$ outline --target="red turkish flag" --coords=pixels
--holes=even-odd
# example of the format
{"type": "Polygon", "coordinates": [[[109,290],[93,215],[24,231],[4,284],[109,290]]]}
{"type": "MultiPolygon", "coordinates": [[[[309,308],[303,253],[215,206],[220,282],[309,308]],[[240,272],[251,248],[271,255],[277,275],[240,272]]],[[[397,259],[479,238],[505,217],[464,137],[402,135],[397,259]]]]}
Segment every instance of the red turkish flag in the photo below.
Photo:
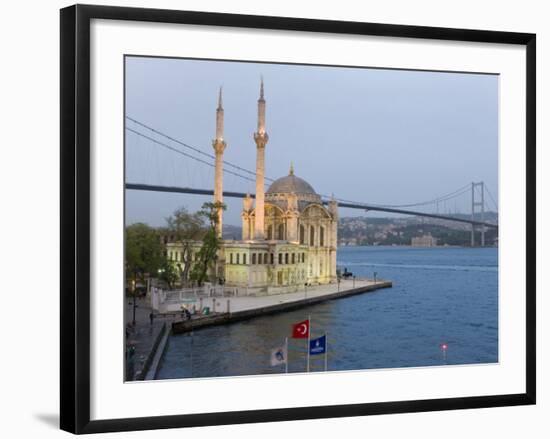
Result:
{"type": "Polygon", "coordinates": [[[300,322],[292,325],[293,330],[292,331],[292,338],[308,338],[309,336],[309,319],[300,322]]]}

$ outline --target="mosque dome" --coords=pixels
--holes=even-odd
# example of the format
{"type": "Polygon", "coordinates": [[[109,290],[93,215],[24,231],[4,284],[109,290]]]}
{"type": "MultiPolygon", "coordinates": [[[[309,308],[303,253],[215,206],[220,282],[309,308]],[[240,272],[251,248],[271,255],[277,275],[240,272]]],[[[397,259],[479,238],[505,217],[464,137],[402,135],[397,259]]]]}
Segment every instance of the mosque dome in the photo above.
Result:
{"type": "Polygon", "coordinates": [[[266,192],[266,194],[285,194],[294,193],[297,195],[305,194],[309,194],[316,195],[316,192],[310,184],[304,180],[294,175],[294,171],[292,165],[290,170],[289,175],[278,179],[274,181],[266,192]]]}

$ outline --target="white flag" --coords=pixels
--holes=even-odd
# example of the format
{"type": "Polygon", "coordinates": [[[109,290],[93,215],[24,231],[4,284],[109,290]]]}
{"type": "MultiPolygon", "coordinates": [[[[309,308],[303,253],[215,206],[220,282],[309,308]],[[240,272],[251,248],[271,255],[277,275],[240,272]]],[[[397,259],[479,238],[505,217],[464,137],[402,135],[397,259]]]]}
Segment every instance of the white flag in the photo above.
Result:
{"type": "Polygon", "coordinates": [[[284,364],[287,362],[287,351],[286,346],[283,346],[276,348],[271,351],[271,366],[275,366],[279,365],[284,364]]]}

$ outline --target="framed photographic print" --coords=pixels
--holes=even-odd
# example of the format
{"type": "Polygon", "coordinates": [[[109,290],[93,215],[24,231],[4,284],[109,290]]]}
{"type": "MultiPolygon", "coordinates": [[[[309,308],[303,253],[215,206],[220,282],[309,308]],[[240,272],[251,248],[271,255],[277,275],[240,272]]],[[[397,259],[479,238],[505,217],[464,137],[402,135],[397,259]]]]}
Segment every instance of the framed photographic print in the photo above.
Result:
{"type": "Polygon", "coordinates": [[[227,14],[77,5],[61,10],[61,429],[84,433],[535,404],[535,38],[533,34],[227,14]]]}

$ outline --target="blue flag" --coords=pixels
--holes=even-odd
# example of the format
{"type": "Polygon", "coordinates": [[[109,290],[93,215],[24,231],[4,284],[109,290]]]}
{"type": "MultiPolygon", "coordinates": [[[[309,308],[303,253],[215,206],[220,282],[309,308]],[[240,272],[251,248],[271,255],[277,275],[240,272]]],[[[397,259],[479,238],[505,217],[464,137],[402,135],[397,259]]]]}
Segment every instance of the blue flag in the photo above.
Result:
{"type": "Polygon", "coordinates": [[[312,340],[310,340],[310,344],[309,349],[310,355],[315,355],[322,354],[326,353],[326,335],[324,335],[320,337],[312,340]]]}

